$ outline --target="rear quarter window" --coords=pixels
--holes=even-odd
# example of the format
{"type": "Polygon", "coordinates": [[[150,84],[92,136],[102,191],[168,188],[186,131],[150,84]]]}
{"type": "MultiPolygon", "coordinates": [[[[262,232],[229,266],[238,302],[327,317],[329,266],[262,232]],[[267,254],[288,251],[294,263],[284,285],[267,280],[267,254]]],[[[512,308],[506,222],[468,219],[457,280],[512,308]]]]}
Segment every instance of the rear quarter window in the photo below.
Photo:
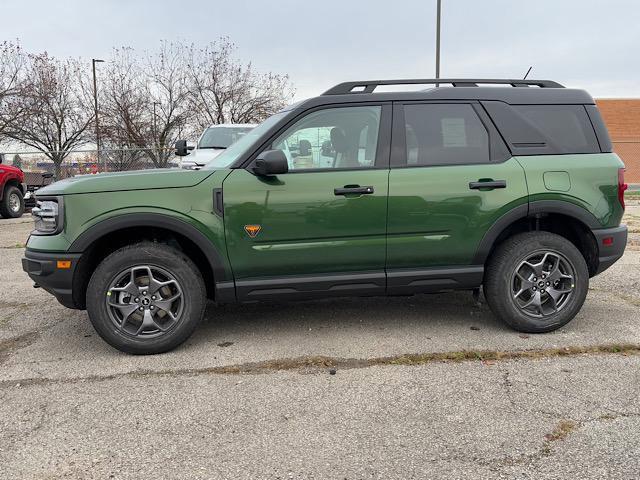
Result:
{"type": "Polygon", "coordinates": [[[564,153],[588,153],[599,150],[594,131],[584,107],[580,105],[517,105],[512,107],[538,129],[554,144],[564,153]]]}
{"type": "Polygon", "coordinates": [[[510,148],[513,155],[575,154],[580,153],[600,153],[600,147],[591,122],[584,105],[566,105],[558,104],[540,105],[511,105],[497,101],[487,101],[482,103],[510,148]]]}

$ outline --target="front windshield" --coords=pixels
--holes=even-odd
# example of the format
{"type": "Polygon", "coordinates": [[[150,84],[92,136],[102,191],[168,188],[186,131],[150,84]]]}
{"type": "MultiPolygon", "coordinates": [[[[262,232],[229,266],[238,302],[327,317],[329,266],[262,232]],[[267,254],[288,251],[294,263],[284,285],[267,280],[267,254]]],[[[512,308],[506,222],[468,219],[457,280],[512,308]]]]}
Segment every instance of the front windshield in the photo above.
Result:
{"type": "Polygon", "coordinates": [[[253,127],[246,127],[248,126],[238,127],[217,126],[206,129],[198,144],[198,149],[217,148],[227,148],[237,141],[245,134],[250,131],[253,127]]]}
{"type": "Polygon", "coordinates": [[[265,121],[242,136],[238,141],[234,143],[222,153],[216,157],[205,166],[204,169],[226,168],[232,164],[243,154],[261,137],[289,112],[283,111],[273,115],[265,120],[265,121]]]}

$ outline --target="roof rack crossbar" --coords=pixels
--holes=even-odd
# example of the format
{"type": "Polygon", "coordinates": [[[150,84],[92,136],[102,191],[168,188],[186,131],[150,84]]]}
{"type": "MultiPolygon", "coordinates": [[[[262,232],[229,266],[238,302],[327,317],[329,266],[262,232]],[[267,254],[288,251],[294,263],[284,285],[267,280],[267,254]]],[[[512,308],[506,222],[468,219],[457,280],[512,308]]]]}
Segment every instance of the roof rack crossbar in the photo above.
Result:
{"type": "Polygon", "coordinates": [[[327,90],[323,95],[335,95],[355,93],[372,93],[379,85],[401,85],[432,84],[438,86],[442,84],[452,85],[454,87],[476,87],[480,84],[492,84],[509,85],[513,87],[523,87],[536,86],[542,88],[564,88],[564,86],[554,81],[548,80],[497,79],[403,79],[399,80],[379,80],[343,82],[327,90]]]}

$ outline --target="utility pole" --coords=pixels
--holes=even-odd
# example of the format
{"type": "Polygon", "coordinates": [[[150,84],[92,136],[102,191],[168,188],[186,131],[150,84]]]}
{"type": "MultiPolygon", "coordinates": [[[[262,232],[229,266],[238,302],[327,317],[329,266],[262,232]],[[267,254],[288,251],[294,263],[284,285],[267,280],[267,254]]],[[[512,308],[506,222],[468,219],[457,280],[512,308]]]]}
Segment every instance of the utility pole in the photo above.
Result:
{"type": "Polygon", "coordinates": [[[156,161],[158,161],[160,156],[159,145],[157,137],[157,123],[156,106],[159,102],[154,101],[153,104],[153,138],[154,148],[156,156],[156,161]]]}
{"type": "MultiPolygon", "coordinates": [[[[98,105],[97,85],[96,74],[96,63],[104,62],[104,60],[98,59],[92,59],[93,82],[94,92],[94,104],[95,124],[96,142],[97,156],[96,163],[99,164],[100,162],[101,151],[100,136],[99,120],[98,105]]],[[[107,170],[107,163],[105,157],[103,165],[103,171],[106,172],[107,170]]]]}
{"type": "MultiPolygon", "coordinates": [[[[440,47],[441,25],[441,0],[437,0],[437,8],[436,31],[436,57],[435,76],[436,80],[440,78],[440,47]]],[[[436,86],[440,86],[437,83],[436,86]]]]}

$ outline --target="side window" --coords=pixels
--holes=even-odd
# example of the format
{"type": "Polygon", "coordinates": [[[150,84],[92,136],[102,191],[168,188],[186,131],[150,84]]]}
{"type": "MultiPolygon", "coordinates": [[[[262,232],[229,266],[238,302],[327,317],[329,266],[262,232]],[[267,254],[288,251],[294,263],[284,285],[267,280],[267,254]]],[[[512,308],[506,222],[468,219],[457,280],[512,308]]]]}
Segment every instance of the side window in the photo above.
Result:
{"type": "Polygon", "coordinates": [[[303,117],[271,143],[270,149],[281,149],[287,157],[290,170],[296,171],[322,168],[365,168],[374,166],[376,157],[381,110],[380,106],[329,108],[313,112],[303,117]]]}
{"type": "Polygon", "coordinates": [[[561,151],[556,153],[599,153],[599,147],[592,127],[583,105],[514,105],[514,109],[535,127],[561,151]]]}
{"type": "Polygon", "coordinates": [[[489,153],[489,134],[471,105],[467,104],[415,104],[404,106],[405,127],[407,154],[407,165],[423,166],[436,165],[488,163],[490,158],[489,153]]]}

